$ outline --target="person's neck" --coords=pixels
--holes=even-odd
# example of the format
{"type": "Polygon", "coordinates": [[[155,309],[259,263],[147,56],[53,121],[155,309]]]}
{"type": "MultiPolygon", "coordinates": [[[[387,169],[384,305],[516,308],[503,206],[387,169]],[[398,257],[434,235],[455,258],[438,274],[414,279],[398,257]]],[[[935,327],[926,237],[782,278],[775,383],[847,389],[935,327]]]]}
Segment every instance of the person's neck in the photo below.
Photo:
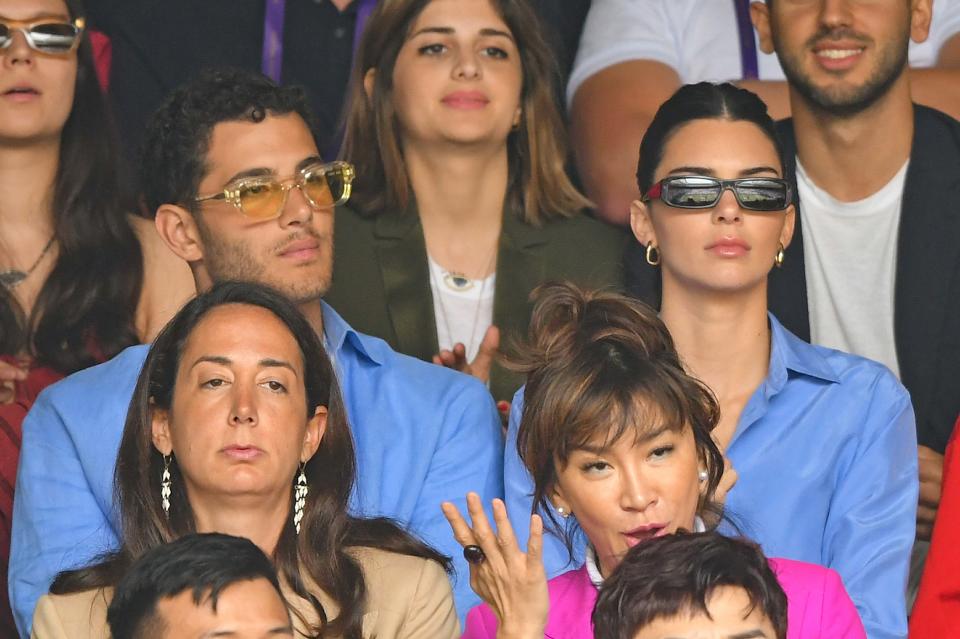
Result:
{"type": "Polygon", "coordinates": [[[216,532],[248,538],[268,556],[272,555],[291,511],[292,488],[286,495],[281,494],[268,497],[260,496],[226,497],[218,494],[207,499],[192,497],[190,503],[194,514],[197,532],[202,533],[216,532]]]}
{"type": "Polygon", "coordinates": [[[909,158],[913,139],[914,117],[907,74],[903,74],[893,85],[888,92],[868,108],[850,117],[839,117],[828,114],[811,105],[794,90],[789,90],[799,161],[807,175],[816,185],[838,200],[849,202],[861,200],[877,192],[895,176],[909,158]]]}
{"type": "Polygon", "coordinates": [[[323,341],[324,337],[323,310],[320,300],[315,300],[303,303],[298,306],[299,310],[307,320],[319,338],[323,341]]]}
{"type": "Polygon", "coordinates": [[[682,361],[691,373],[706,384],[723,403],[726,397],[741,397],[754,391],[765,378],[769,369],[770,344],[765,281],[750,289],[739,292],[691,291],[675,282],[668,275],[664,277],[660,317],[668,328],[682,361]]]}
{"type": "Polygon", "coordinates": [[[52,206],[53,190],[59,164],[59,139],[52,139],[48,142],[23,146],[5,146],[0,143],[0,240],[6,245],[33,240],[45,243],[53,231],[54,221],[52,206]]]}
{"type": "Polygon", "coordinates": [[[412,187],[417,199],[417,207],[425,232],[437,234],[438,238],[454,240],[458,238],[469,244],[499,236],[504,200],[507,190],[508,168],[506,146],[500,145],[489,148],[442,146],[419,147],[407,143],[403,152],[412,187]]]}

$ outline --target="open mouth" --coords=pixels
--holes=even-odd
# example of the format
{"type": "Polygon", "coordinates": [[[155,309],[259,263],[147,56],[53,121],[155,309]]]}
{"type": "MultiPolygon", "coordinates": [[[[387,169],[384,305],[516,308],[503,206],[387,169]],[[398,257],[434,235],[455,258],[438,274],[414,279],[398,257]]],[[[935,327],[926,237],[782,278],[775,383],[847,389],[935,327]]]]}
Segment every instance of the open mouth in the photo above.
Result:
{"type": "Polygon", "coordinates": [[[630,531],[622,533],[627,540],[627,544],[631,547],[667,533],[667,529],[666,524],[651,524],[642,526],[630,531]]]}

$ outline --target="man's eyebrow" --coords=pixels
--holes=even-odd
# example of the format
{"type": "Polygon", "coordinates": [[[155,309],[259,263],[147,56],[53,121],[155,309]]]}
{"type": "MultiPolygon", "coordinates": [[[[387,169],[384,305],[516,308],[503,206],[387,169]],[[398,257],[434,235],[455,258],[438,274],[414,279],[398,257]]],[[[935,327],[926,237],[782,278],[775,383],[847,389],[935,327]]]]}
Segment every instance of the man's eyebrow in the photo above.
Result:
{"type": "Polygon", "coordinates": [[[758,166],[742,170],[739,174],[741,176],[750,176],[759,174],[764,173],[773,173],[779,176],[779,170],[773,167],[769,166],[758,166]]]}
{"type": "MultiPolygon", "coordinates": [[[[232,629],[226,629],[224,630],[217,630],[209,631],[201,635],[199,639],[212,639],[220,637],[232,637],[237,636],[237,631],[232,629]]],[[[293,636],[292,628],[289,624],[285,626],[277,626],[268,630],[266,634],[270,636],[278,635],[289,636],[293,636]]]]}
{"type": "Polygon", "coordinates": [[[248,169],[239,172],[230,177],[227,181],[228,184],[244,178],[255,177],[272,176],[276,174],[272,169],[264,167],[258,167],[254,168],[248,169]]]}
{"type": "Polygon", "coordinates": [[[690,174],[695,174],[707,176],[715,176],[716,172],[712,169],[708,167],[686,166],[680,166],[671,170],[667,175],[672,175],[681,173],[690,174]]]}
{"type": "Polygon", "coordinates": [[[323,162],[323,159],[318,155],[314,155],[303,159],[297,165],[294,172],[298,173],[309,166],[323,162]]]}

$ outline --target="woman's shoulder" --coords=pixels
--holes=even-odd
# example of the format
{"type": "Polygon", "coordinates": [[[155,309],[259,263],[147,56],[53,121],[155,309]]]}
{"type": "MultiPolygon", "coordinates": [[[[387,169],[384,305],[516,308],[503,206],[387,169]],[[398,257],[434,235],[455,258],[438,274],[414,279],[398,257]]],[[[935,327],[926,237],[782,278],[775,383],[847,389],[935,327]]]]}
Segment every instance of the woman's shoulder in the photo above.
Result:
{"type": "Polygon", "coordinates": [[[355,547],[348,552],[361,564],[368,593],[368,610],[376,615],[377,637],[459,637],[459,628],[450,581],[443,567],[434,560],[367,547],[355,547]]]}
{"type": "Polygon", "coordinates": [[[32,625],[31,637],[37,639],[108,639],[110,635],[106,617],[111,592],[104,589],[92,589],[64,595],[45,594],[39,601],[35,609],[32,625]]]}
{"type": "Polygon", "coordinates": [[[791,630],[789,637],[821,636],[826,638],[865,639],[865,632],[855,606],[844,586],[840,575],[833,569],[815,564],[781,558],[769,558],[769,563],[787,597],[788,603],[788,626],[791,630]],[[803,629],[797,634],[795,629],[803,629]]]}
{"type": "Polygon", "coordinates": [[[138,334],[143,342],[151,341],[159,331],[180,308],[188,300],[195,294],[195,284],[189,266],[164,243],[152,221],[135,215],[129,215],[128,219],[140,243],[143,256],[143,285],[136,315],[136,325],[138,334]]]}

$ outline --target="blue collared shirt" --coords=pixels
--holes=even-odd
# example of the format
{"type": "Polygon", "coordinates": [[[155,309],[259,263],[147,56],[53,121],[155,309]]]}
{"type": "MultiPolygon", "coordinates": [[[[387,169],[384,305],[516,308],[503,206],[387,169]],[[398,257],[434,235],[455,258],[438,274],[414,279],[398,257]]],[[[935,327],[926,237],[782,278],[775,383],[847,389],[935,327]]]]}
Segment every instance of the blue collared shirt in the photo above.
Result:
{"type": "MultiPolygon", "coordinates": [[[[356,446],[358,477],[351,504],[354,514],[389,516],[453,559],[458,572],[453,585],[461,618],[478,599],[470,589],[467,566],[440,508],[441,501],[453,501],[464,513],[466,492],[480,492],[485,502],[502,495],[502,427],[493,399],[481,382],[462,374],[397,353],[381,340],[355,332],[325,303],[323,309],[326,346],[334,358],[356,446]]],[[[115,463],[130,398],[149,347],[130,347],[109,362],[77,373],[43,391],[25,420],[15,496],[9,581],[11,598],[19,630],[28,635],[34,607],[59,571],[89,564],[98,554],[118,547],[119,520],[113,501],[113,476],[115,463]]]]}
{"type": "MultiPolygon", "coordinates": [[[[771,315],[771,351],[768,375],[747,403],[726,453],[740,477],[726,499],[726,512],[739,524],[743,534],[759,542],[767,555],[815,563],[837,570],[856,605],[870,639],[890,639],[907,637],[905,590],[913,540],[919,484],[915,421],[909,395],[890,371],[877,362],[804,342],[790,333],[771,315]]],[[[508,510],[520,542],[527,543],[533,481],[517,455],[516,443],[523,402],[523,389],[519,390],[512,404],[504,463],[508,510]]],[[[550,534],[544,540],[544,560],[550,578],[583,563],[583,541],[580,535],[572,564],[562,543],[550,534]]]]}

